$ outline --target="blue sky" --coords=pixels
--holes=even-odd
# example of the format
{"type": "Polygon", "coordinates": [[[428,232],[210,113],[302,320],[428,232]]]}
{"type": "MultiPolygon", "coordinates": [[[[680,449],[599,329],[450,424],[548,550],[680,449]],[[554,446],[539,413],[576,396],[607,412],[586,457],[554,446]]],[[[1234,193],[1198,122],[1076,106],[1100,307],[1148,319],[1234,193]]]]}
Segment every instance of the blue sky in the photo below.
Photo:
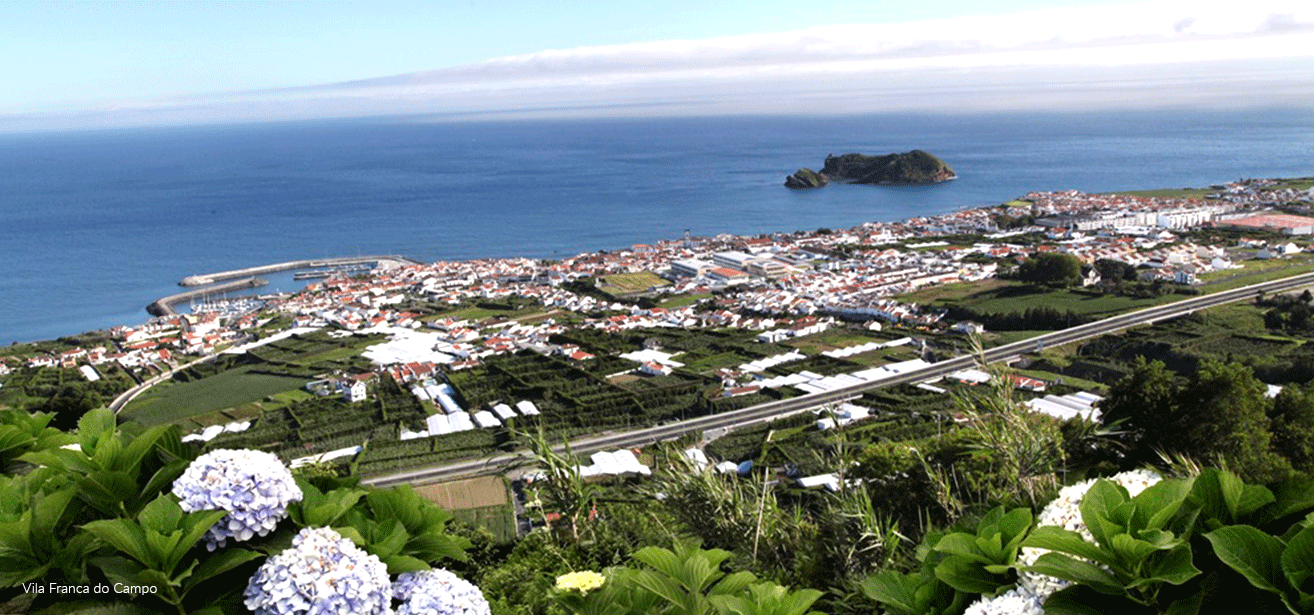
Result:
{"type": "MultiPolygon", "coordinates": [[[[1196,75],[1272,92],[1263,102],[1300,103],[1310,92],[1295,81],[1314,82],[1314,18],[1301,2],[1258,0],[1242,3],[1154,1],[1140,4],[1099,1],[1045,2],[943,0],[931,3],[838,0],[815,5],[778,1],[551,2],[516,0],[325,2],[26,2],[0,1],[0,56],[5,58],[0,96],[0,127],[174,123],[402,113],[458,113],[611,107],[687,113],[788,112],[806,108],[760,106],[763,93],[797,90],[799,96],[844,102],[846,96],[868,96],[870,111],[910,105],[885,85],[896,79],[906,94],[947,89],[981,92],[979,107],[1008,106],[988,93],[1003,88],[1015,93],[1044,82],[1045,93],[1030,104],[1066,104],[1092,83],[1124,100],[1137,98],[1135,83],[1162,82],[1165,76],[1196,75]],[[341,87],[330,84],[414,73],[404,84],[383,81],[341,87]]],[[[1164,93],[1144,91],[1145,100],[1163,100],[1164,93]]]]}

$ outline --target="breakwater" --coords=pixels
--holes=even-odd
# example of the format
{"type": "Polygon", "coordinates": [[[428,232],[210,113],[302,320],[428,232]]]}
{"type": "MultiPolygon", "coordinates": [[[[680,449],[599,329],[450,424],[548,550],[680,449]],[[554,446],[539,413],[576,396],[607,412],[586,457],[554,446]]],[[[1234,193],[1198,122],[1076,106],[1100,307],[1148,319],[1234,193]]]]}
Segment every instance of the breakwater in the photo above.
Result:
{"type": "Polygon", "coordinates": [[[253,277],[229,282],[205,288],[188,291],[171,295],[158,299],[146,307],[147,311],[154,316],[169,316],[177,314],[173,307],[175,304],[195,299],[199,299],[234,291],[260,287],[268,284],[267,280],[253,277]]]}
{"type": "Polygon", "coordinates": [[[366,256],[300,260],[214,273],[189,276],[180,281],[179,285],[184,287],[203,286],[230,279],[241,278],[292,270],[344,265],[391,263],[402,265],[411,264],[423,264],[418,261],[400,255],[385,255],[383,256],[366,256]]]}

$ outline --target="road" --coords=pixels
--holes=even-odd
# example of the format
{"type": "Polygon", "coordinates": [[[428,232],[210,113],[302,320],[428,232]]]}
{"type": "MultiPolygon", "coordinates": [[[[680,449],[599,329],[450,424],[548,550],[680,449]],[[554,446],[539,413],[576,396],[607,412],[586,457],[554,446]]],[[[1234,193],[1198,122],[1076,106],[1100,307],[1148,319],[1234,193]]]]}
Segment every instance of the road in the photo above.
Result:
{"type": "MultiPolygon", "coordinates": [[[[581,438],[570,442],[572,452],[583,454],[604,450],[639,447],[691,433],[720,428],[739,428],[791,415],[857,396],[867,391],[928,380],[974,366],[979,358],[972,355],[962,355],[892,377],[833,390],[765,403],[733,411],[647,428],[581,438]]],[[[1192,313],[1197,310],[1255,297],[1262,293],[1274,293],[1314,285],[1314,272],[1200,296],[1111,317],[986,350],[983,357],[990,363],[1009,360],[1042,348],[1057,346],[1192,313]]],[[[526,458],[522,454],[509,453],[368,478],[362,482],[380,486],[404,483],[428,482],[497,472],[526,458]]]]}

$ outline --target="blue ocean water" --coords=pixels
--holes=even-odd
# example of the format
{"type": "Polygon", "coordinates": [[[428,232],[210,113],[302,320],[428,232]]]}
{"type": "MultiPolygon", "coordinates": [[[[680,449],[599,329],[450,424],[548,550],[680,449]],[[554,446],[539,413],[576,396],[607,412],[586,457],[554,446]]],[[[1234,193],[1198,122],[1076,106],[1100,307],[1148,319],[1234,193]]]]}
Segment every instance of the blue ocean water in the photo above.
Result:
{"type": "Polygon", "coordinates": [[[1005,201],[1031,190],[1072,189],[1091,191],[1208,185],[1244,177],[1314,176],[1314,115],[1308,109],[1239,112],[1183,111],[966,115],[888,115],[798,118],[756,117],[443,123],[420,118],[0,135],[0,343],[35,340],[146,320],[145,304],[179,290],[175,282],[188,275],[301,258],[396,252],[424,260],[506,256],[555,257],[679,237],[685,228],[698,235],[848,227],[868,220],[892,220],[1005,201]],[[783,189],[783,178],[801,166],[819,167],[827,153],[887,153],[917,148],[932,151],[954,166],[960,179],[936,186],[904,188],[835,185],[814,192],[783,189]]]}

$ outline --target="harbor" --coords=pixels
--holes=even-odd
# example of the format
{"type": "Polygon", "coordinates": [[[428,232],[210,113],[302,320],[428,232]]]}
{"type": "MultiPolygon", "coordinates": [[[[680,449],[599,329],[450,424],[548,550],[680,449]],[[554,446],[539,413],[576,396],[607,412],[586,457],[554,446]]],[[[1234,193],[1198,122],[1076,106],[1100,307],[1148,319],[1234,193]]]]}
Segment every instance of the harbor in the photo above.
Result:
{"type": "Polygon", "coordinates": [[[267,285],[269,281],[256,277],[250,277],[205,288],[188,291],[171,295],[158,299],[147,306],[146,311],[154,316],[172,316],[178,313],[174,306],[181,303],[201,299],[205,299],[231,292],[261,287],[267,285]]]}
{"type": "Polygon", "coordinates": [[[353,275],[367,272],[376,267],[388,267],[423,264],[413,259],[398,255],[382,255],[299,260],[233,270],[189,276],[180,281],[179,285],[185,287],[202,287],[160,298],[148,305],[146,311],[154,316],[170,316],[178,314],[177,305],[187,302],[207,301],[228,293],[266,286],[270,282],[257,276],[289,271],[304,270],[293,274],[293,280],[306,280],[324,278],[335,275],[353,275]]]}
{"type": "Polygon", "coordinates": [[[382,256],[363,256],[320,259],[308,259],[206,274],[189,276],[180,281],[178,285],[186,287],[204,286],[231,279],[245,278],[279,272],[303,269],[356,266],[378,266],[387,264],[400,265],[423,264],[418,261],[399,255],[384,255],[382,256]]]}

